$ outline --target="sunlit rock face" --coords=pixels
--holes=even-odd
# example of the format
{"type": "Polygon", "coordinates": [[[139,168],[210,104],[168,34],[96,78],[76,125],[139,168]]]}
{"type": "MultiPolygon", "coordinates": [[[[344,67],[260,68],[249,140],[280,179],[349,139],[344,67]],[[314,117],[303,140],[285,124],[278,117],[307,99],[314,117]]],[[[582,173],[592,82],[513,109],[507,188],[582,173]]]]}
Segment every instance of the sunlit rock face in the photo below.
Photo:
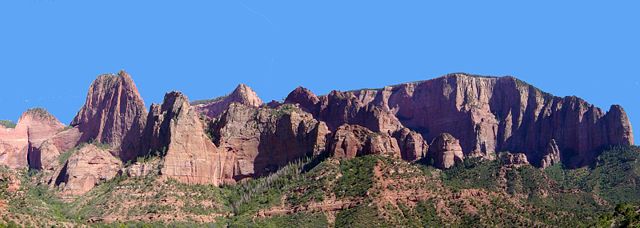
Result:
{"type": "Polygon", "coordinates": [[[141,149],[140,137],[145,124],[147,113],[144,103],[135,84],[128,73],[121,71],[117,75],[109,74],[99,76],[91,85],[85,103],[71,123],[71,126],[77,127],[81,133],[81,141],[86,142],[91,141],[110,145],[113,149],[114,155],[124,161],[128,161],[137,157],[141,149]]]}
{"type": "Polygon", "coordinates": [[[38,149],[45,141],[64,129],[66,127],[44,109],[38,108],[36,109],[31,109],[22,114],[15,127],[16,128],[9,128],[0,125],[0,164],[16,169],[29,167],[31,166],[36,168],[40,166],[40,153],[38,149]]]}

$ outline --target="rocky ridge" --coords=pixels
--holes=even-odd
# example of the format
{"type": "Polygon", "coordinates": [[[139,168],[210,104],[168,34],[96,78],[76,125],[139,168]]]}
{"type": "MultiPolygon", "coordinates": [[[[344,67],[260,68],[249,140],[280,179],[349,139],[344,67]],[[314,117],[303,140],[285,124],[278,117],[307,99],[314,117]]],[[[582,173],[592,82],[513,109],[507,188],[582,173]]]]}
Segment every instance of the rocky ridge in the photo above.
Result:
{"type": "Polygon", "coordinates": [[[27,167],[49,171],[54,186],[60,186],[71,195],[81,194],[104,180],[123,173],[153,173],[188,184],[228,184],[269,174],[291,162],[312,156],[328,155],[338,159],[349,159],[360,155],[380,154],[410,161],[432,159],[436,167],[447,169],[469,156],[494,160],[496,152],[509,151],[516,155],[500,158],[515,164],[529,163],[544,168],[561,162],[572,168],[591,164],[601,148],[611,145],[633,145],[633,136],[629,120],[622,107],[615,105],[606,113],[576,97],[554,97],[512,77],[482,77],[463,74],[453,74],[426,81],[407,83],[373,90],[335,91],[323,96],[317,96],[307,89],[300,87],[291,92],[283,103],[275,102],[265,106],[252,89],[242,83],[228,97],[191,104],[186,96],[179,92],[167,93],[162,104],[153,104],[148,113],[134,82],[125,71],[114,75],[101,75],[90,86],[86,102],[67,129],[50,115],[43,118],[30,114],[20,120],[15,129],[0,127],[0,162],[12,168],[27,167]],[[159,157],[157,173],[134,161],[142,157],[159,157]],[[58,157],[76,147],[75,151],[66,162],[60,163],[58,157]],[[142,167],[132,171],[127,163],[142,167]]]}
{"type": "Polygon", "coordinates": [[[555,97],[513,77],[486,77],[463,74],[451,74],[435,79],[390,86],[380,89],[357,90],[344,92],[334,91],[325,96],[318,97],[306,89],[296,89],[287,97],[286,103],[298,103],[320,120],[325,121],[331,130],[345,123],[362,125],[374,131],[393,131],[403,126],[418,132],[429,142],[442,133],[448,133],[459,139],[463,152],[467,155],[491,157],[495,152],[506,151],[525,153],[531,163],[540,167],[547,145],[554,140],[562,154],[564,164],[570,167],[576,167],[592,164],[599,150],[609,145],[634,145],[632,130],[628,117],[620,105],[613,105],[607,113],[577,97],[555,97]]]}

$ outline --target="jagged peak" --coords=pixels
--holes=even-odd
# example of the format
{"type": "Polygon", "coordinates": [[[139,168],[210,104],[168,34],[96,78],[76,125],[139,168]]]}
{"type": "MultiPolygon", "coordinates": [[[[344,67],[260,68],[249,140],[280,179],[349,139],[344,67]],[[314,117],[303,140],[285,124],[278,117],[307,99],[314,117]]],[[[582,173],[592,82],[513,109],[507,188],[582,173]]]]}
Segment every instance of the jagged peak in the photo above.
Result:
{"type": "MultiPolygon", "coordinates": [[[[113,91],[124,91],[121,93],[117,93],[125,96],[134,102],[143,113],[146,113],[146,108],[143,100],[134,82],[129,74],[123,70],[122,70],[116,74],[111,73],[99,75],[91,84],[87,93],[86,101],[82,108],[81,108],[72,122],[71,125],[75,126],[81,124],[84,118],[86,121],[92,113],[86,111],[89,109],[94,109],[96,105],[106,105],[104,104],[97,104],[95,99],[105,99],[104,94],[107,94],[113,91]]],[[[103,102],[108,102],[104,100],[100,100],[103,102]]],[[[111,97],[111,99],[115,99],[115,97],[111,97]]]]}
{"type": "Polygon", "coordinates": [[[179,91],[171,91],[167,93],[166,93],[164,97],[164,102],[162,103],[179,103],[177,102],[189,104],[189,98],[183,93],[179,91]]]}
{"type": "Polygon", "coordinates": [[[231,101],[235,102],[239,102],[257,107],[262,105],[264,101],[262,101],[254,90],[245,84],[241,83],[234,90],[234,91],[228,96],[234,100],[231,101]]]}

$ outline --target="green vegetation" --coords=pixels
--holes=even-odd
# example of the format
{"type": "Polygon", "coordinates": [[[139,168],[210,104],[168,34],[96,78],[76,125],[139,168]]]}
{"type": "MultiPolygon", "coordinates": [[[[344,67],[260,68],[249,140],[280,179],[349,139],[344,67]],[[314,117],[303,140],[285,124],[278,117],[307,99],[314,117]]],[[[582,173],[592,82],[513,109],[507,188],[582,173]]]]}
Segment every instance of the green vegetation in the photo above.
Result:
{"type": "Polygon", "coordinates": [[[5,127],[6,128],[14,128],[16,127],[16,123],[14,121],[8,120],[0,120],[0,125],[5,127]]]}
{"type": "Polygon", "coordinates": [[[336,218],[335,227],[360,227],[364,228],[377,227],[392,227],[383,219],[382,219],[377,210],[373,207],[365,205],[362,205],[357,207],[341,211],[337,214],[336,218]]]}
{"type": "MultiPolygon", "coordinates": [[[[497,161],[485,161],[470,159],[447,170],[440,170],[387,157],[370,155],[346,160],[327,158],[310,158],[291,163],[268,176],[245,181],[237,184],[219,187],[208,185],[187,185],[170,179],[165,181],[156,173],[143,177],[120,176],[102,183],[83,196],[75,198],[60,198],[59,189],[48,188],[42,172],[20,172],[22,186],[18,192],[7,191],[10,182],[8,169],[0,169],[0,199],[5,200],[9,214],[20,216],[1,218],[0,227],[17,226],[55,226],[88,225],[102,227],[182,227],[205,226],[234,227],[474,227],[544,227],[548,226],[571,227],[637,227],[640,222],[638,163],[640,151],[637,147],[615,147],[603,152],[594,166],[577,169],[564,169],[560,164],[543,170],[529,166],[509,166],[497,161]],[[137,221],[141,218],[164,218],[176,215],[176,220],[163,220],[147,224],[142,222],[101,224],[100,218],[112,216],[126,220],[137,221]]],[[[60,162],[64,163],[80,146],[61,155],[60,162]]],[[[156,164],[157,157],[141,157],[138,161],[156,164]]]]}
{"type": "Polygon", "coordinates": [[[368,191],[373,186],[373,171],[374,167],[378,161],[378,158],[374,156],[365,156],[357,159],[343,160],[340,164],[340,168],[342,175],[338,181],[334,189],[335,194],[339,197],[351,196],[352,197],[361,196],[366,196],[368,191]]]}
{"type": "Polygon", "coordinates": [[[192,105],[208,104],[210,103],[222,100],[230,95],[225,95],[223,96],[222,96],[210,99],[196,100],[193,101],[189,104],[192,105]]]}
{"type": "Polygon", "coordinates": [[[615,208],[612,213],[607,213],[599,217],[598,221],[592,226],[599,227],[640,227],[640,208],[639,206],[626,203],[622,204],[618,204],[615,208]]]}
{"type": "Polygon", "coordinates": [[[27,110],[26,113],[29,113],[37,116],[44,119],[50,118],[54,118],[45,108],[37,107],[36,108],[32,108],[27,110]]]}
{"type": "Polygon", "coordinates": [[[325,228],[328,227],[328,223],[327,219],[325,215],[321,213],[295,213],[297,214],[285,215],[279,215],[266,218],[262,218],[253,220],[244,220],[232,222],[224,220],[217,223],[223,228],[226,224],[230,227],[265,227],[270,228],[293,227],[325,228]]]}
{"type": "Polygon", "coordinates": [[[558,183],[561,189],[579,189],[586,192],[593,192],[609,202],[614,204],[625,203],[640,203],[640,171],[640,148],[636,147],[622,147],[621,146],[611,148],[603,152],[597,159],[595,166],[590,168],[572,169],[563,169],[559,166],[551,167],[544,171],[548,176],[558,183]]]}
{"type": "Polygon", "coordinates": [[[276,108],[272,109],[271,108],[272,113],[272,117],[273,116],[277,118],[282,117],[282,116],[291,114],[294,111],[299,109],[294,105],[292,104],[283,104],[276,108]]]}
{"type": "Polygon", "coordinates": [[[442,175],[444,183],[451,188],[456,189],[479,188],[494,191],[498,189],[498,178],[501,165],[499,161],[482,161],[478,158],[471,158],[464,161],[464,162],[456,165],[450,169],[443,171],[442,175]]]}

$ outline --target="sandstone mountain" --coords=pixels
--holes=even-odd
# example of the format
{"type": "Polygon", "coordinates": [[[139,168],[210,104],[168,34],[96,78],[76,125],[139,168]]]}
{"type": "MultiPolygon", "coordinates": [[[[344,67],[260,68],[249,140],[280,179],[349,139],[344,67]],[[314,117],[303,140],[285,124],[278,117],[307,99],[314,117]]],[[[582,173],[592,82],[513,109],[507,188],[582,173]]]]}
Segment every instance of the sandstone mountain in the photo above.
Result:
{"type": "Polygon", "coordinates": [[[463,153],[490,157],[494,152],[505,151],[525,153],[531,163],[540,166],[549,144],[554,140],[561,153],[562,162],[571,168],[592,164],[599,150],[608,145],[630,145],[634,143],[631,125],[627,116],[621,106],[613,105],[607,113],[577,97],[556,97],[544,92],[513,77],[486,77],[463,74],[451,74],[435,79],[390,86],[380,89],[369,89],[344,92],[334,91],[327,95],[318,97],[306,89],[296,89],[287,97],[286,102],[299,104],[321,121],[325,121],[331,130],[345,123],[362,125],[374,131],[396,131],[401,125],[420,133],[428,142],[443,133],[448,133],[460,140],[463,153]]]}
{"type": "Polygon", "coordinates": [[[47,139],[62,130],[65,126],[61,123],[52,115],[45,110],[40,108],[31,109],[22,114],[14,129],[0,126],[0,163],[11,168],[23,168],[31,166],[36,167],[40,166],[39,161],[40,157],[40,153],[38,149],[43,143],[47,139]]]}
{"type": "Polygon", "coordinates": [[[144,103],[131,77],[126,72],[122,71],[116,75],[110,74],[99,76],[93,83],[89,89],[88,95],[85,103],[71,123],[71,126],[77,127],[82,134],[81,141],[92,141],[100,143],[108,144],[115,148],[116,156],[120,157],[124,162],[135,158],[140,151],[142,143],[138,140],[144,127],[147,113],[144,103]]]}
{"type": "Polygon", "coordinates": [[[239,103],[255,107],[262,106],[263,102],[251,88],[244,84],[239,84],[231,94],[221,97],[210,100],[200,101],[194,102],[194,107],[195,105],[197,111],[211,118],[215,118],[223,112],[233,103],[239,103]]]}
{"type": "Polygon", "coordinates": [[[605,112],[577,97],[555,97],[512,77],[486,77],[463,74],[452,74],[431,80],[401,84],[378,89],[335,91],[320,97],[309,90],[298,86],[283,102],[271,102],[266,106],[248,85],[241,84],[228,96],[212,100],[191,103],[180,91],[167,93],[161,105],[153,104],[148,112],[132,78],[125,72],[101,75],[91,85],[84,105],[67,128],[42,110],[26,112],[14,129],[0,127],[0,162],[12,168],[28,167],[47,171],[56,186],[64,182],[71,193],[81,194],[105,178],[114,177],[113,173],[148,173],[148,169],[136,162],[142,158],[159,158],[160,176],[189,184],[230,184],[271,174],[290,163],[310,157],[330,157],[345,159],[374,154],[411,161],[426,161],[438,168],[447,169],[467,158],[496,159],[496,153],[508,151],[517,155],[502,158],[511,163],[529,163],[542,169],[561,162],[569,167],[579,167],[592,164],[602,148],[613,145],[633,145],[632,127],[622,107],[615,105],[605,112]],[[109,169],[99,177],[84,171],[109,169]],[[73,152],[72,159],[61,158],[67,152],[73,152]],[[70,187],[78,184],[81,178],[84,188],[70,187]],[[128,163],[142,168],[133,171],[128,163]],[[88,144],[98,147],[86,149],[88,144]]]}

